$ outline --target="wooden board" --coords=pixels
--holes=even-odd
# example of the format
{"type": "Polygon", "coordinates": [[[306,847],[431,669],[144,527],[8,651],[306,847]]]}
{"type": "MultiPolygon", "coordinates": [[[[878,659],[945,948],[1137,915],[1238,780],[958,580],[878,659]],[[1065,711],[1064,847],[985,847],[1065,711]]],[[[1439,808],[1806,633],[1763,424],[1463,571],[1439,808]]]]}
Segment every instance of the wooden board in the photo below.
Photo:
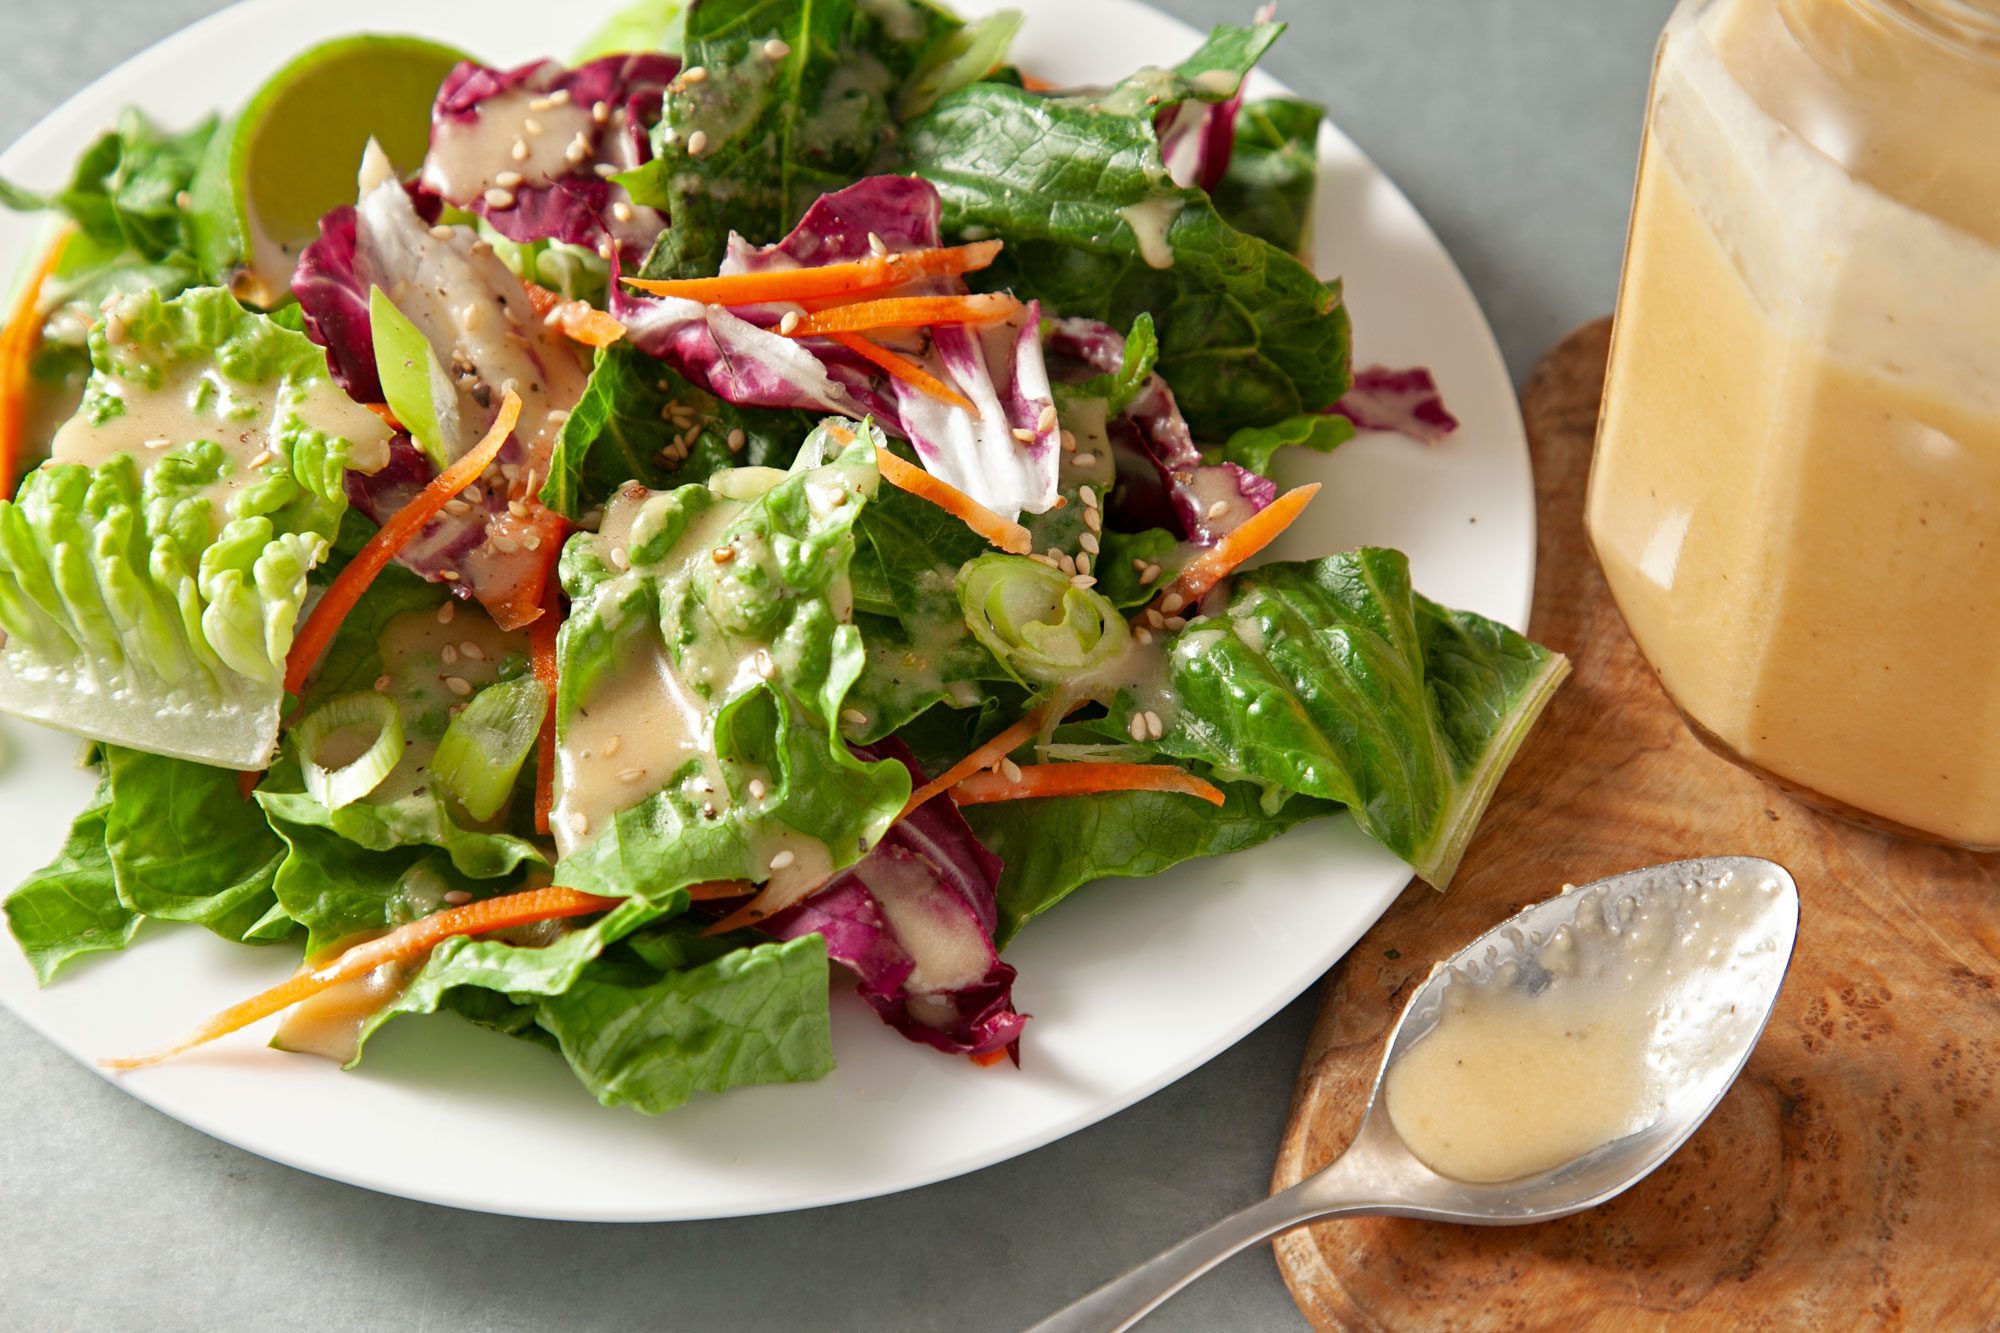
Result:
{"type": "Polygon", "coordinates": [[[1788,866],[1802,890],[1799,946],[1778,1010],[1743,1076],[1708,1123],[1660,1170],[1608,1206],[1540,1227],[1474,1229],[1382,1218],[1323,1224],[1279,1239],[1278,1263],[1301,1309],[1318,1328],[1633,1328],[1687,1322],[1719,1327],[1842,1328],[1865,1324],[1920,1329],[2000,1326],[2000,855],[1964,854],[1855,828],[1801,805],[1703,748],[1665,697],[1625,630],[1582,533],[1582,501],[1609,334],[1604,322],[1570,334],[1532,376],[1523,403],[1535,460],[1541,529],[1533,633],[1572,658],[1576,669],[1508,778],[1448,895],[1414,884],[1328,979],[1273,1179],[1280,1189],[1330,1161],[1352,1134],[1393,1019],[1432,964],[1525,903],[1617,870],[1698,854],[1757,853],[1788,866]]]}

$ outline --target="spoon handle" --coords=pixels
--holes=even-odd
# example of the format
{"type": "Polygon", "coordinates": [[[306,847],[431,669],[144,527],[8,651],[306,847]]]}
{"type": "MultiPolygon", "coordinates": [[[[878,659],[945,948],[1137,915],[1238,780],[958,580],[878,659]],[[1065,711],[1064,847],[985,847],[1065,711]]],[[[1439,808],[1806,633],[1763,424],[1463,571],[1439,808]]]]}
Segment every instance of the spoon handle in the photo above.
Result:
{"type": "Polygon", "coordinates": [[[1169,1248],[1033,1326],[1029,1333],[1113,1333],[1130,1327],[1186,1285],[1240,1251],[1287,1230],[1322,1218],[1372,1212],[1378,1207],[1372,1200],[1331,1198],[1324,1175],[1300,1183],[1237,1212],[1169,1248]]]}

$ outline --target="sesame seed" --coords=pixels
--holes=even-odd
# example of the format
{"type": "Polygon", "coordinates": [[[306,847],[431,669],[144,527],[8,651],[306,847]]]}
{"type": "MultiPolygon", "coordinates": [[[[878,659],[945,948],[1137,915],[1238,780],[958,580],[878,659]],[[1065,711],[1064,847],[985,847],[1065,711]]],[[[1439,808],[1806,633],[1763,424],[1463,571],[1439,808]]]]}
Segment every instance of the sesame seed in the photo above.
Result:
{"type": "Polygon", "coordinates": [[[1210,519],[1217,519],[1227,512],[1229,503],[1225,500],[1217,500],[1206,509],[1206,517],[1210,519]]]}
{"type": "Polygon", "coordinates": [[[543,538],[538,534],[531,534],[523,540],[524,547],[531,552],[539,551],[543,538]]]}
{"type": "Polygon", "coordinates": [[[191,193],[186,190],[176,192],[175,199],[176,207],[184,211],[191,209],[193,201],[191,193]]]}
{"type": "Polygon", "coordinates": [[[1092,572],[1091,566],[1092,556],[1086,552],[1075,557],[1075,563],[1078,573],[1087,575],[1092,572]]]}
{"type": "Polygon", "coordinates": [[[1169,615],[1179,612],[1186,604],[1185,598],[1177,592],[1168,592],[1160,601],[1159,608],[1162,613],[1169,615]]]}
{"type": "Polygon", "coordinates": [[[730,430],[726,438],[727,448],[733,453],[741,452],[746,444],[746,436],[744,431],[740,428],[730,430]]]}
{"type": "Polygon", "coordinates": [[[1143,715],[1135,711],[1128,719],[1127,730],[1129,735],[1136,741],[1144,741],[1147,737],[1147,730],[1143,715]]]}
{"type": "Polygon", "coordinates": [[[452,569],[445,569],[438,572],[440,579],[447,582],[457,582],[461,577],[459,571],[452,569]]]}
{"type": "Polygon", "coordinates": [[[1074,453],[1077,447],[1076,439],[1073,433],[1065,429],[1061,433],[1060,438],[1062,447],[1065,452],[1074,453]]]}
{"type": "Polygon", "coordinates": [[[440,649],[440,659],[446,666],[455,665],[458,661],[459,656],[456,646],[447,644],[440,649]]]}
{"type": "Polygon", "coordinates": [[[510,149],[510,157],[517,162],[525,162],[531,153],[525,140],[517,138],[510,149]]]}
{"type": "Polygon", "coordinates": [[[471,506],[461,499],[455,499],[446,502],[443,508],[446,513],[456,517],[461,517],[471,512],[471,506]]]}
{"type": "MultiPolygon", "coordinates": [[[[1100,544],[1099,539],[1093,532],[1087,531],[1079,535],[1078,542],[1082,550],[1093,556],[1100,554],[1100,544]]],[[[1095,510],[1087,512],[1095,513],[1095,510]]]]}
{"type": "Polygon", "coordinates": [[[788,849],[779,852],[770,859],[769,867],[773,872],[781,871],[793,865],[796,859],[794,852],[788,849]]]}
{"type": "Polygon", "coordinates": [[[558,88],[549,94],[548,100],[554,106],[568,105],[571,100],[571,91],[566,88],[558,88]]]}
{"type": "Polygon", "coordinates": [[[708,73],[704,66],[696,65],[683,70],[680,76],[681,82],[690,86],[699,84],[707,79],[708,73]]]}
{"type": "Polygon", "coordinates": [[[629,223],[634,218],[634,212],[630,204],[623,201],[616,201],[612,206],[612,213],[615,220],[621,223],[629,223]]]}
{"type": "Polygon", "coordinates": [[[515,203],[515,196],[511,191],[496,187],[486,190],[483,197],[485,202],[489,208],[504,210],[513,207],[515,203]]]}
{"type": "Polygon", "coordinates": [[[609,558],[612,565],[621,570],[630,569],[630,559],[624,547],[613,547],[609,553],[609,558]]]}
{"type": "Polygon", "coordinates": [[[1079,487],[1079,497],[1087,510],[1094,510],[1099,507],[1100,501],[1095,489],[1086,483],[1079,487]]]}
{"type": "Polygon", "coordinates": [[[527,135],[538,136],[545,132],[545,127],[540,121],[532,117],[523,119],[522,128],[527,135]]]}
{"type": "Polygon", "coordinates": [[[608,121],[610,113],[610,107],[608,103],[600,100],[593,103],[591,110],[592,121],[602,125],[608,121]]]}
{"type": "Polygon", "coordinates": [[[1011,430],[1012,437],[1017,441],[1025,443],[1035,440],[1035,431],[1018,427],[1011,430]]]}
{"type": "Polygon", "coordinates": [[[778,38],[772,38],[765,42],[762,49],[766,58],[775,61],[785,59],[791,52],[791,48],[787,43],[778,38]]]}
{"type": "Polygon", "coordinates": [[[525,178],[520,172],[508,170],[496,174],[494,178],[496,184],[504,188],[511,189],[519,188],[524,182],[525,178]]]}
{"type": "Polygon", "coordinates": [[[1153,640],[1152,631],[1140,625],[1132,630],[1134,638],[1142,645],[1150,644],[1153,640]]]}
{"type": "Polygon", "coordinates": [[[472,894],[464,890],[451,890],[442,895],[442,902],[454,906],[463,905],[472,901],[472,894]]]}
{"type": "Polygon", "coordinates": [[[469,696],[473,690],[469,681],[457,675],[443,677],[443,684],[453,694],[461,698],[469,696]]]}
{"type": "Polygon", "coordinates": [[[450,239],[453,233],[453,229],[449,225],[437,224],[429,227],[429,233],[432,238],[442,240],[450,239]]]}
{"type": "Polygon", "coordinates": [[[1053,568],[1057,567],[1057,562],[1051,557],[1047,555],[1030,553],[1030,559],[1049,567],[1053,568]]]}
{"type": "Polygon", "coordinates": [[[451,624],[455,617],[457,607],[455,602],[448,600],[439,608],[436,616],[438,623],[445,625],[451,624]]]}
{"type": "Polygon", "coordinates": [[[616,244],[611,238],[607,237],[598,242],[597,250],[601,258],[609,262],[616,253],[616,244]]]}
{"type": "Polygon", "coordinates": [[[1096,578],[1083,572],[1072,576],[1070,580],[1072,585],[1081,589],[1087,589],[1095,586],[1096,578]]]}
{"type": "Polygon", "coordinates": [[[1151,628],[1160,629],[1164,627],[1164,616],[1155,608],[1148,608],[1143,615],[1144,622],[1151,628]]]}
{"type": "Polygon", "coordinates": [[[998,770],[1009,783],[1018,783],[1022,781],[1022,772],[1017,763],[1010,758],[1004,757],[999,761],[998,770]]]}
{"type": "Polygon", "coordinates": [[[842,711],[841,716],[844,721],[857,726],[865,726],[870,721],[867,714],[855,708],[847,708],[842,711]]]}
{"type": "Polygon", "coordinates": [[[380,676],[375,680],[373,688],[379,692],[388,690],[392,684],[392,680],[389,675],[385,674],[380,676]]]}
{"type": "Polygon", "coordinates": [[[787,311],[779,323],[779,331],[781,335],[790,336],[798,327],[802,321],[801,315],[795,311],[787,311]]]}
{"type": "Polygon", "coordinates": [[[645,769],[640,767],[629,767],[618,772],[617,777],[620,781],[629,783],[636,782],[645,776],[645,769]]]}
{"type": "Polygon", "coordinates": [[[888,254],[888,247],[881,237],[876,232],[870,231],[867,235],[867,242],[872,253],[877,256],[884,256],[888,254]]]}
{"type": "Polygon", "coordinates": [[[464,329],[468,332],[476,331],[483,321],[483,307],[474,302],[468,302],[461,310],[461,322],[464,329]]]}
{"type": "Polygon", "coordinates": [[[1159,576],[1162,571],[1158,565],[1148,564],[1140,574],[1139,581],[1142,585],[1152,584],[1159,576]]]}
{"type": "Polygon", "coordinates": [[[260,468],[271,462],[276,457],[270,449],[261,449],[250,460],[248,466],[252,469],[260,468]]]}
{"type": "Polygon", "coordinates": [[[168,437],[152,437],[143,441],[144,448],[155,450],[167,448],[171,442],[168,437]]]}
{"type": "Polygon", "coordinates": [[[761,801],[765,798],[767,791],[766,785],[762,779],[752,778],[747,785],[748,792],[752,800],[761,801]]]}
{"type": "Polygon", "coordinates": [[[594,163],[591,168],[594,174],[603,179],[607,179],[619,173],[619,168],[615,163],[605,162],[594,163]]]}
{"type": "Polygon", "coordinates": [[[1095,466],[1097,459],[1095,453],[1079,453],[1074,456],[1075,465],[1080,468],[1090,468],[1095,466]]]}
{"type": "Polygon", "coordinates": [[[1163,736],[1164,727],[1161,719],[1155,711],[1147,710],[1143,715],[1151,738],[1157,740],[1163,736]]]}
{"type": "Polygon", "coordinates": [[[581,811],[570,813],[567,819],[568,825],[574,837],[582,837],[588,833],[590,826],[589,817],[581,811]]]}
{"type": "Polygon", "coordinates": [[[1176,615],[1164,617],[1164,627],[1170,631],[1177,632],[1186,627],[1187,621],[1184,617],[1176,615]]]}
{"type": "Polygon", "coordinates": [[[1056,410],[1052,403],[1044,406],[1038,418],[1037,429],[1039,434],[1047,434],[1056,428],[1058,420],[1056,410]]]}
{"type": "Polygon", "coordinates": [[[711,558],[715,564],[727,564],[735,558],[735,551],[733,547],[727,546],[718,546],[711,551],[711,558]]]}
{"type": "Polygon", "coordinates": [[[459,646],[459,651],[462,657],[474,661],[481,661],[485,660],[486,655],[483,649],[476,643],[470,640],[465,640],[459,646]]]}
{"type": "Polygon", "coordinates": [[[572,165],[580,164],[591,155],[591,146],[587,135],[580,130],[565,148],[564,153],[565,160],[572,165]]]}
{"type": "Polygon", "coordinates": [[[1093,534],[1101,532],[1102,522],[1102,515],[1100,510],[1095,508],[1086,508],[1084,515],[1084,521],[1087,528],[1093,534]]]}
{"type": "Polygon", "coordinates": [[[1134,557],[1131,561],[1132,566],[1135,572],[1143,572],[1146,566],[1146,562],[1141,558],[1134,557]]]}
{"type": "Polygon", "coordinates": [[[552,109],[559,104],[551,98],[546,96],[542,96],[531,99],[528,104],[529,110],[537,112],[545,112],[552,109]]]}

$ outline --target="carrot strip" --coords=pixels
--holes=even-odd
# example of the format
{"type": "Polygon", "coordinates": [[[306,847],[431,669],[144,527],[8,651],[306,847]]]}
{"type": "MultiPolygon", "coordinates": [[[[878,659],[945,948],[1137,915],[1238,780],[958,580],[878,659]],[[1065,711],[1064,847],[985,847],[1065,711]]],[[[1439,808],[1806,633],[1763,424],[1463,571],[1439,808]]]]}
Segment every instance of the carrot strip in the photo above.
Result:
{"type": "Polygon", "coordinates": [[[241,799],[247,802],[253,799],[254,793],[266,771],[262,769],[240,771],[237,776],[237,786],[241,799]]]}
{"type": "Polygon", "coordinates": [[[1158,608],[1169,597],[1179,597],[1176,608],[1196,602],[1232,571],[1265,548],[1295,520],[1321,488],[1319,483],[1310,483],[1293,489],[1276,499],[1189,563],[1154,605],[1158,608]]]}
{"type": "Polygon", "coordinates": [[[516,519],[511,512],[490,522],[488,532],[501,531],[521,548],[513,554],[532,560],[526,573],[492,594],[482,589],[481,600],[499,628],[506,632],[526,627],[544,614],[544,592],[552,581],[569,523],[560,515],[543,507],[535,495],[524,493],[518,497],[528,512],[525,518],[516,519]]]}
{"type": "Polygon", "coordinates": [[[798,301],[837,296],[852,297],[886,291],[919,279],[956,276],[990,266],[1003,247],[1000,241],[985,241],[961,246],[903,252],[811,268],[763,271],[684,280],[623,279],[627,286],[653,295],[677,297],[726,306],[798,301]]]}
{"type": "Polygon", "coordinates": [[[1024,72],[1021,75],[1022,87],[1027,91],[1039,93],[1057,91],[1061,85],[1056,84],[1024,72]]]}
{"type": "Polygon", "coordinates": [[[25,442],[29,362],[40,336],[39,304],[42,289],[59,262],[75,229],[74,223],[65,222],[31,271],[0,335],[0,500],[12,497],[25,442]]]}
{"type": "Polygon", "coordinates": [[[364,408],[379,418],[394,430],[402,430],[402,425],[393,412],[386,404],[363,404],[364,408]]]}
{"type": "Polygon", "coordinates": [[[739,897],[755,892],[756,885],[744,880],[718,880],[698,883],[689,887],[688,891],[693,901],[712,901],[739,897]]]}
{"type": "Polygon", "coordinates": [[[400,927],[376,939],[348,948],[327,962],[306,966],[286,981],[217,1014],[179,1042],[146,1055],[100,1061],[106,1068],[131,1069],[153,1064],[233,1032],[339,984],[356,979],[386,964],[405,961],[424,955],[448,938],[609,910],[625,900],[552,886],[479,901],[441,911],[400,927]]]}
{"type": "Polygon", "coordinates": [[[898,488],[933,503],[961,520],[976,533],[1004,552],[1025,555],[1031,548],[1031,537],[1024,525],[1007,519],[940,479],[878,446],[876,451],[878,468],[883,479],[898,488]]]}
{"type": "Polygon", "coordinates": [[[550,817],[554,802],[554,791],[558,681],[557,639],[562,620],[558,585],[551,579],[545,586],[542,615],[528,626],[531,668],[546,695],[546,707],[537,744],[537,758],[534,821],[537,832],[546,836],[551,832],[550,817]]]}
{"type": "Polygon", "coordinates": [[[968,400],[916,362],[857,333],[837,332],[827,336],[897,378],[910,384],[940,400],[970,413],[977,411],[968,400]]]}
{"type": "Polygon", "coordinates": [[[1020,799],[1092,794],[1116,791],[1152,791],[1188,794],[1220,807],[1225,801],[1224,794],[1210,783],[1180,768],[1162,764],[1076,762],[1019,766],[1018,779],[1007,773],[987,771],[972,774],[950,790],[951,799],[962,806],[1020,799]]]}
{"type": "Polygon", "coordinates": [[[555,327],[576,342],[593,347],[609,346],[626,336],[625,326],[613,316],[580,300],[568,301],[555,292],[523,279],[522,283],[535,315],[546,320],[552,311],[562,308],[563,314],[557,317],[555,327]]]}
{"type": "Polygon", "coordinates": [[[864,301],[833,307],[805,315],[789,330],[788,336],[799,338],[889,328],[919,328],[942,324],[980,324],[1007,319],[1022,308],[1017,298],[1000,293],[966,295],[889,298],[864,301]]]}
{"type": "Polygon", "coordinates": [[[976,1065],[983,1068],[990,1068],[1008,1057],[1008,1051],[1004,1047],[989,1052],[972,1054],[968,1057],[976,1065]]]}
{"type": "Polygon", "coordinates": [[[301,696],[305,682],[334,636],[341,622],[405,543],[449,502],[483,473],[509,436],[520,415],[521,401],[511,390],[505,394],[500,411],[484,439],[435,478],[419,494],[387,520],[327,588],[299,630],[287,658],[284,686],[289,693],[301,696]]]}
{"type": "Polygon", "coordinates": [[[973,774],[992,767],[1014,750],[1036,735],[1043,722],[1043,708],[1037,707],[1014,724],[974,750],[959,762],[914,792],[898,818],[905,817],[942,792],[948,791],[973,774]]]}

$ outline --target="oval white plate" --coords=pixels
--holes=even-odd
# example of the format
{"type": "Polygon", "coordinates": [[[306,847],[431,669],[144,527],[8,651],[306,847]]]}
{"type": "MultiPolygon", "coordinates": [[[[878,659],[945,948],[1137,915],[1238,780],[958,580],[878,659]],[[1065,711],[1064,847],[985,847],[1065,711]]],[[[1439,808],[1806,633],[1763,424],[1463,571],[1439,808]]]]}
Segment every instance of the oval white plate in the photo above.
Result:
{"type": "MultiPolygon", "coordinates": [[[[368,1188],[442,1204],[535,1217],[595,1220],[678,1220],[771,1212],[876,1196],[949,1177],[1023,1153],[1110,1115],[1214,1057],[1308,987],[1374,922],[1407,881],[1408,870],[1340,818],[1309,826],[1252,853],[1191,864],[1153,879],[1093,885],[1030,928],[1007,956],[1020,970],[1017,1000],[1031,1014],[1020,1071],[943,1057],[892,1035],[844,987],[834,1006],[838,1071],[818,1084],[742,1089],[655,1119],[597,1106],[548,1053],[446,1016],[403,1021],[387,1029],[358,1073],[264,1048],[265,1027],[169,1065],[119,1077],[119,1086],[179,1120],[262,1156],[368,1188]]],[[[1341,133],[1324,132],[1315,251],[1326,273],[1343,273],[1357,331],[1358,363],[1429,364],[1465,427],[1445,446],[1430,450],[1398,438],[1362,438],[1329,459],[1290,459],[1281,480],[1331,483],[1279,554],[1298,558],[1367,543],[1408,551],[1419,586],[1438,600],[1524,625],[1536,543],[1529,462],[1510,381],[1484,318],[1445,251],[1404,197],[1341,133]]],[[[612,3],[485,0],[476,25],[450,0],[346,0],[337,6],[249,0],[165,40],[80,93],[0,156],[0,175],[41,188],[65,179],[76,152],[130,102],[171,126],[241,102],[263,76],[313,40],[354,30],[413,32],[459,43],[500,64],[569,51],[612,3]]],[[[126,954],[88,960],[43,991],[9,941],[0,942],[0,1001],[81,1061],[147,1048],[284,975],[297,961],[291,949],[228,945],[197,929],[149,926],[126,954]]],[[[1129,0],[1008,0],[1030,16],[1018,52],[1021,64],[1061,83],[1113,79],[1144,63],[1172,64],[1199,41],[1192,29],[1129,0]]],[[[91,788],[69,738],[0,721],[0,892],[49,859],[91,788]]],[[[38,233],[38,221],[0,214],[0,264],[24,253],[38,233]]],[[[1261,76],[1252,95],[1284,91],[1261,76]]]]}

